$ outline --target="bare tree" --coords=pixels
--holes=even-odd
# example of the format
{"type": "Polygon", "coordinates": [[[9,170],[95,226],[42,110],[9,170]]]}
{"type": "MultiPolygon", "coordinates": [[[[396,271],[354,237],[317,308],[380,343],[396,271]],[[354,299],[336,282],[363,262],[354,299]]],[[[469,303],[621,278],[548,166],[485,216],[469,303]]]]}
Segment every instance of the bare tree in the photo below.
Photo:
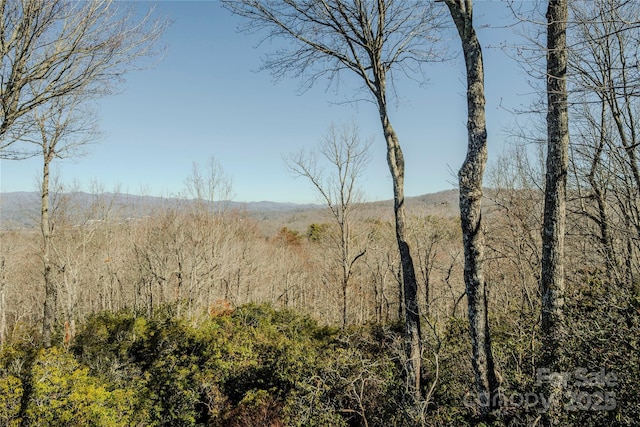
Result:
{"type": "Polygon", "coordinates": [[[388,104],[388,85],[393,83],[393,71],[413,75],[421,71],[421,64],[439,59],[435,41],[443,24],[442,7],[432,2],[388,0],[266,0],[223,0],[224,4],[233,12],[248,19],[247,31],[268,30],[267,38],[284,38],[291,42],[289,49],[280,50],[265,60],[264,67],[278,77],[290,74],[301,78],[304,86],[309,87],[320,78],[338,79],[345,71],[357,75],[377,108],[387,148],[387,161],[393,183],[396,237],[402,267],[405,307],[405,319],[410,387],[416,398],[420,399],[421,340],[416,278],[405,223],[405,207],[404,188],[405,166],[403,154],[397,134],[391,123],[388,104]]]}
{"type": "Polygon", "coordinates": [[[151,49],[163,30],[163,24],[152,22],[149,15],[136,19],[133,10],[123,11],[108,1],[77,2],[34,0],[3,0],[0,4],[3,14],[0,24],[0,49],[2,64],[0,76],[0,95],[2,110],[0,126],[0,157],[18,159],[35,155],[32,146],[24,143],[34,143],[43,157],[43,171],[41,187],[41,228],[43,240],[42,252],[45,284],[45,297],[43,327],[43,345],[51,346],[51,330],[55,317],[57,290],[52,276],[51,241],[53,230],[49,208],[49,182],[50,164],[55,159],[77,154],[76,150],[96,137],[96,122],[90,115],[81,113],[88,100],[114,91],[123,73],[131,69],[135,60],[152,53],[151,49]],[[16,141],[23,143],[14,148],[16,141]]]}
{"type": "Polygon", "coordinates": [[[226,172],[220,163],[215,157],[211,156],[207,160],[204,165],[194,162],[192,166],[192,171],[185,181],[186,191],[187,195],[196,200],[199,208],[205,208],[212,213],[220,214],[226,210],[228,202],[233,198],[233,180],[226,172]]]}
{"type": "Polygon", "coordinates": [[[363,201],[357,182],[361,176],[370,158],[369,149],[371,142],[362,142],[357,124],[339,126],[331,125],[325,138],[317,150],[333,170],[329,172],[325,172],[316,156],[316,152],[308,153],[302,152],[286,160],[287,167],[295,174],[309,180],[327,205],[338,228],[338,235],[334,245],[338,252],[337,259],[341,270],[342,322],[343,328],[347,323],[347,293],[355,262],[365,254],[367,247],[354,250],[354,243],[352,213],[354,205],[363,201]]]}
{"type": "Polygon", "coordinates": [[[27,116],[32,110],[54,100],[72,95],[94,97],[117,91],[122,75],[133,67],[133,60],[152,53],[152,48],[163,31],[164,23],[151,20],[151,13],[141,18],[132,10],[124,10],[111,0],[96,0],[84,2],[71,2],[64,0],[0,0],[2,15],[0,22],[0,56],[1,60],[0,83],[0,157],[11,157],[12,153],[7,148],[32,126],[27,116]]]}
{"type": "MultiPolygon", "coordinates": [[[[566,211],[566,185],[567,181],[569,134],[567,76],[567,36],[568,6],[566,0],[549,0],[546,14],[547,22],[547,153],[543,223],[540,290],[542,295],[542,364],[551,371],[560,372],[559,351],[565,341],[566,331],[564,311],[565,282],[564,261],[564,246],[566,211]]],[[[549,384],[549,411],[544,418],[545,424],[549,425],[558,417],[561,410],[562,380],[549,384]]]]}
{"type": "Polygon", "coordinates": [[[570,52],[568,67],[572,74],[572,91],[576,94],[577,105],[572,116],[572,132],[576,132],[572,142],[571,160],[575,186],[580,196],[578,213],[596,226],[597,234],[595,243],[601,254],[609,281],[631,285],[636,281],[638,252],[637,237],[640,233],[640,209],[638,205],[638,195],[640,191],[640,172],[638,161],[640,143],[638,133],[638,70],[636,58],[640,46],[637,34],[640,27],[638,3],[615,0],[600,0],[584,4],[571,4],[571,13],[576,24],[574,47],[570,52]]]}
{"type": "MultiPolygon", "coordinates": [[[[544,181],[544,162],[534,162],[523,145],[517,145],[509,148],[495,160],[489,173],[490,187],[494,189],[487,196],[492,203],[491,225],[486,234],[488,241],[487,247],[491,253],[487,258],[492,258],[491,266],[486,270],[509,286],[512,293],[516,284],[520,284],[520,313],[539,311],[539,301],[537,291],[539,287],[542,215],[544,194],[541,187],[544,181]]],[[[539,152],[540,161],[544,159],[544,154],[539,152]]]]}
{"type": "Polygon", "coordinates": [[[114,260],[121,256],[126,257],[127,249],[125,245],[118,246],[113,240],[117,226],[127,227],[117,217],[118,213],[115,205],[117,186],[112,193],[105,193],[104,186],[94,183],[89,187],[90,195],[81,191],[82,187],[76,182],[66,186],[57,185],[54,178],[50,190],[51,194],[52,228],[55,232],[52,236],[52,258],[56,279],[59,305],[58,316],[62,315],[65,331],[63,344],[67,344],[75,335],[77,322],[88,314],[101,310],[117,310],[120,301],[117,300],[119,291],[118,276],[126,269],[113,266],[114,260]]]}
{"type": "MultiPolygon", "coordinates": [[[[50,201],[49,197],[50,183],[50,167],[54,159],[69,157],[78,154],[78,150],[83,146],[94,141],[98,137],[96,119],[90,112],[79,110],[80,99],[76,97],[70,98],[59,97],[54,99],[48,104],[42,104],[30,111],[30,115],[39,132],[22,136],[22,141],[30,142],[36,145],[42,157],[43,163],[41,187],[41,209],[40,224],[42,235],[42,251],[43,273],[45,285],[45,295],[43,325],[43,344],[46,348],[51,346],[51,334],[55,319],[58,289],[53,275],[52,248],[52,237],[55,225],[50,216],[50,201]]],[[[25,155],[31,154],[25,151],[25,155]]]]}
{"type": "MultiPolygon", "coordinates": [[[[185,183],[187,194],[195,200],[195,205],[189,204],[194,209],[189,209],[191,222],[185,231],[187,241],[191,244],[183,248],[176,248],[176,252],[192,250],[193,252],[187,255],[183,263],[179,263],[177,273],[178,285],[188,277],[192,290],[188,293],[199,294],[202,298],[202,292],[195,292],[196,289],[204,289],[213,282],[224,280],[215,277],[224,274],[222,267],[227,264],[222,261],[234,255],[231,231],[232,221],[227,221],[225,217],[229,202],[233,196],[232,177],[228,175],[216,157],[210,156],[204,164],[194,162],[191,173],[187,178],[185,183]],[[183,270],[189,264],[191,272],[185,276],[183,270]]],[[[228,288],[224,293],[224,298],[230,298],[228,288]]],[[[234,243],[240,243],[241,239],[237,239],[234,243]]]]}
{"type": "Polygon", "coordinates": [[[468,134],[467,156],[459,172],[460,212],[465,258],[464,275],[468,305],[468,316],[472,347],[472,362],[476,379],[476,389],[483,402],[489,402],[489,405],[481,405],[481,413],[485,418],[491,409],[492,397],[498,386],[493,359],[488,318],[487,295],[486,284],[483,270],[485,242],[482,220],[481,204],[483,193],[482,183],[487,160],[487,136],[485,110],[484,75],[482,51],[473,23],[473,7],[472,0],[445,0],[459,34],[466,63],[468,118],[467,124],[468,134]]]}

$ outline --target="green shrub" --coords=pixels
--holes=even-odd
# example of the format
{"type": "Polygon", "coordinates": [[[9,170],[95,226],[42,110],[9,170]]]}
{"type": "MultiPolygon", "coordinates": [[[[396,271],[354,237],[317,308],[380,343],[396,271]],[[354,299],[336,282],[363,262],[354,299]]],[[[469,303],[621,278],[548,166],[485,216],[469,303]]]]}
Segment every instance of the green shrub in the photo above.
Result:
{"type": "Polygon", "coordinates": [[[135,424],[134,408],[135,404],[135,395],[131,390],[119,389],[111,389],[97,378],[90,375],[88,368],[80,366],[72,355],[63,350],[54,348],[39,351],[31,369],[31,383],[32,388],[28,405],[24,415],[30,426],[103,426],[107,427],[128,426],[135,424]]]}
{"type": "Polygon", "coordinates": [[[403,368],[397,357],[402,330],[379,326],[355,328],[345,331],[320,326],[311,319],[288,310],[277,310],[267,305],[245,305],[223,315],[186,321],[176,318],[169,309],[156,311],[155,316],[136,316],[131,312],[103,313],[89,318],[81,328],[72,349],[78,360],[90,367],[90,373],[73,360],[66,360],[67,372],[59,376],[73,378],[74,372],[87,382],[90,378],[112,384],[123,392],[135,393],[136,399],[128,404],[135,414],[145,414],[144,426],[242,426],[247,425],[292,426],[401,426],[414,424],[404,391],[403,368]]]}
{"type": "Polygon", "coordinates": [[[19,423],[20,407],[22,395],[24,390],[21,379],[9,374],[0,378],[0,426],[17,427],[19,423]]]}

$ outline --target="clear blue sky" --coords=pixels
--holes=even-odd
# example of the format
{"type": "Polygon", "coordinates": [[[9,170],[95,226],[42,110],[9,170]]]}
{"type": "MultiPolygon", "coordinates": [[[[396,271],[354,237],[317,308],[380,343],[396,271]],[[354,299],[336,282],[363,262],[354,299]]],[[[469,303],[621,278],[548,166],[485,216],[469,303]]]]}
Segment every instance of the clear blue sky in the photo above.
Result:
{"type": "MultiPolygon", "coordinates": [[[[104,138],[91,148],[88,155],[71,161],[56,161],[64,182],[79,181],[87,188],[91,180],[102,184],[108,192],[119,184],[122,192],[169,196],[182,192],[193,162],[203,162],[213,155],[233,180],[234,200],[243,201],[318,202],[317,197],[307,182],[292,177],[283,164],[283,156],[315,145],[322,139],[331,123],[358,122],[363,137],[374,137],[373,159],[361,182],[368,200],[391,199],[393,194],[385,154],[385,146],[377,114],[371,103],[335,104],[343,98],[323,82],[301,95],[298,90],[298,81],[289,78],[275,84],[268,72],[257,72],[262,54],[271,50],[269,43],[256,49],[259,36],[236,32],[238,19],[222,8],[218,1],[165,1],[156,3],[156,12],[173,20],[162,41],[166,48],[165,58],[153,68],[128,74],[122,94],[99,100],[99,111],[104,138]]],[[[399,81],[399,104],[390,113],[406,157],[406,195],[413,196],[454,187],[455,177],[451,171],[457,171],[464,158],[466,147],[466,113],[464,64],[460,54],[455,61],[430,67],[431,82],[422,87],[410,80],[399,81]]],[[[526,76],[500,49],[491,48],[514,36],[511,30],[480,28],[479,35],[484,46],[490,159],[502,152],[506,129],[514,118],[499,105],[513,109],[529,103],[526,76]]],[[[0,161],[1,191],[35,191],[41,159],[26,161],[0,161]]],[[[502,2],[482,1],[475,4],[477,24],[501,25],[510,15],[502,2]]],[[[459,52],[459,39],[450,38],[451,47],[459,52]]]]}

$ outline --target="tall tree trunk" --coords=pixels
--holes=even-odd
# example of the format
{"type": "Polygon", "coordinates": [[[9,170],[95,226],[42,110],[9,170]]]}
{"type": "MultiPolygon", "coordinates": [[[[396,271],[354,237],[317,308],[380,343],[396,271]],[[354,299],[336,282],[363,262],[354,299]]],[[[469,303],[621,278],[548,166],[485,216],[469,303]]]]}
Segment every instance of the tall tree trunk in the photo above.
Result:
{"type": "Polygon", "coordinates": [[[492,352],[488,316],[486,284],[483,271],[484,255],[484,233],[482,222],[481,204],[483,192],[483,176],[487,160],[487,137],[485,111],[484,77],[482,51],[473,24],[472,0],[445,0],[457,28],[462,44],[467,73],[468,135],[467,156],[459,172],[460,210],[465,259],[464,276],[468,305],[468,316],[472,349],[472,361],[475,377],[481,416],[486,419],[495,403],[493,397],[498,387],[492,352]]]}
{"type": "MultiPolygon", "coordinates": [[[[549,0],[547,12],[547,120],[548,148],[546,166],[545,196],[542,241],[541,279],[540,286],[542,297],[542,365],[551,372],[564,372],[559,355],[567,333],[564,312],[564,296],[565,292],[564,271],[564,244],[566,205],[566,187],[568,164],[568,146],[569,140],[566,78],[567,64],[567,47],[566,40],[568,9],[566,0],[549,0]]],[[[549,411],[543,418],[545,425],[557,424],[561,415],[563,386],[559,375],[553,375],[554,382],[545,385],[549,399],[549,411]]]]}
{"type": "Polygon", "coordinates": [[[6,340],[7,325],[6,316],[6,265],[5,258],[1,256],[0,261],[0,348],[3,346],[6,340]]]}
{"type": "Polygon", "coordinates": [[[49,211],[49,169],[51,157],[50,153],[45,153],[44,159],[43,172],[41,191],[41,228],[43,240],[42,258],[43,264],[43,271],[45,286],[45,294],[43,320],[42,341],[44,347],[48,348],[52,346],[51,337],[55,319],[57,299],[57,287],[52,276],[51,249],[51,229],[49,211]]]}
{"type": "Polygon", "coordinates": [[[394,193],[394,208],[396,236],[401,264],[404,302],[405,336],[407,344],[407,366],[408,378],[411,390],[416,400],[421,400],[421,355],[422,351],[419,310],[417,292],[417,284],[414,266],[406,236],[405,223],[404,176],[404,157],[396,134],[389,120],[385,98],[379,95],[378,102],[381,121],[387,145],[387,161],[392,177],[394,193]]]}

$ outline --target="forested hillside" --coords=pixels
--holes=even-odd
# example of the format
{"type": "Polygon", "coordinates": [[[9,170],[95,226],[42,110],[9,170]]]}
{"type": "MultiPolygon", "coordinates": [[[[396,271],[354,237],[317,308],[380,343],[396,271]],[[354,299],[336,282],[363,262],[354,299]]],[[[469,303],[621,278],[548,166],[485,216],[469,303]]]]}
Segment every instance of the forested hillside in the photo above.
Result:
{"type": "MultiPolygon", "coordinates": [[[[248,211],[214,211],[209,204],[167,199],[136,219],[129,216],[132,207],[122,210],[111,202],[113,194],[94,195],[93,202],[79,207],[71,196],[59,195],[65,202],[56,210],[54,240],[54,278],[59,287],[53,350],[39,350],[43,296],[39,230],[23,228],[2,231],[2,354],[3,424],[19,425],[21,419],[35,425],[474,425],[473,378],[468,351],[462,251],[455,209],[444,209],[456,192],[416,197],[409,210],[410,238],[416,250],[423,329],[425,406],[416,408],[403,398],[402,300],[397,256],[394,251],[391,206],[386,202],[354,206],[353,244],[366,253],[354,263],[345,301],[341,288],[338,231],[326,209],[284,211],[280,218],[255,219],[248,211]],[[346,325],[342,327],[342,304],[346,304],[346,325]]],[[[640,304],[637,289],[608,281],[597,236],[582,211],[571,217],[568,276],[572,338],[564,348],[573,367],[593,382],[576,389],[578,410],[571,412],[573,423],[632,425],[639,409],[636,403],[638,364],[637,339],[640,304]],[[616,383],[604,384],[605,375],[615,375],[616,383]]],[[[537,393],[540,301],[538,288],[541,197],[539,190],[506,189],[485,191],[492,335],[502,394],[496,423],[530,425],[545,405],[537,393]]]]}
{"type": "Polygon", "coordinates": [[[0,2],[0,160],[17,162],[37,161],[37,192],[25,194],[22,171],[10,167],[12,193],[0,194],[0,426],[340,426],[635,426],[640,418],[640,173],[639,98],[640,2],[614,0],[499,3],[505,15],[474,20],[473,0],[233,0],[161,3],[170,16],[157,15],[153,2],[9,0],[0,2]],[[197,158],[181,189],[170,198],[111,193],[87,175],[68,184],[55,167],[61,159],[77,159],[103,137],[97,101],[124,90],[124,75],[156,65],[164,56],[163,37],[181,47],[163,77],[136,82],[146,106],[117,106],[120,150],[102,151],[99,166],[106,175],[127,177],[130,185],[163,155],[172,167],[189,155],[197,158]],[[314,148],[305,143],[318,138],[305,127],[324,119],[310,100],[298,111],[251,79],[238,79],[237,48],[230,34],[202,32],[223,27],[232,14],[239,28],[273,51],[260,56],[260,68],[279,82],[293,76],[303,94],[322,81],[341,106],[365,105],[349,123],[332,123],[314,148]],[[289,188],[262,168],[288,139],[300,149],[278,159],[292,176],[305,182],[318,204],[234,203],[231,178],[215,156],[202,164],[204,150],[222,152],[261,197],[270,187],[289,197],[289,188]],[[429,169],[451,148],[459,155],[455,189],[417,197],[429,183],[410,183],[408,167],[429,169]],[[486,91],[499,87],[518,106],[492,105],[511,119],[500,137],[489,119],[486,91]],[[396,108],[408,94],[406,83],[424,85],[433,78],[436,87],[417,116],[396,108]],[[500,53],[518,67],[529,94],[519,94],[499,67],[485,66],[485,52],[500,53]],[[445,109],[460,100],[460,88],[444,83],[443,67],[452,64],[464,75],[466,113],[445,109]],[[367,202],[365,193],[387,178],[386,201],[367,202]],[[379,137],[364,138],[359,122],[365,113],[372,116],[379,137]],[[434,129],[416,127],[422,135],[403,133],[428,117],[434,129]],[[508,38],[496,37],[496,30],[508,30],[508,38]],[[376,152],[374,174],[366,174],[376,152]],[[453,122],[467,123],[463,135],[453,122]]]}

